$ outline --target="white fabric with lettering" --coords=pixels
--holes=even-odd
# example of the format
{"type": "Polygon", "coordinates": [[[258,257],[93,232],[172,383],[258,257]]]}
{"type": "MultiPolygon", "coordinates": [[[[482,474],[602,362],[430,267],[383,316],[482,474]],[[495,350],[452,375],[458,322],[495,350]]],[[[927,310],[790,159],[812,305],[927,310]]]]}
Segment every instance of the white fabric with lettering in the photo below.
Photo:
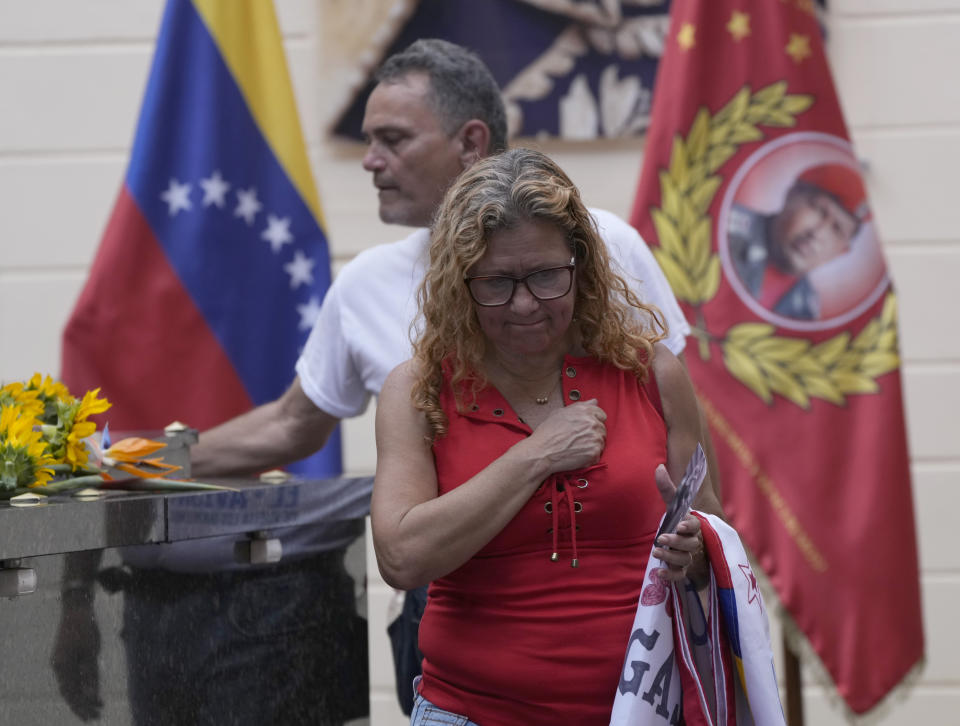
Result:
{"type": "Polygon", "coordinates": [[[670,586],[660,581],[654,573],[662,564],[651,555],[612,710],[610,726],[648,726],[680,723],[681,713],[688,726],[785,726],[785,722],[779,698],[765,607],[746,554],[735,530],[717,517],[694,512],[701,521],[711,578],[708,594],[709,611],[706,617],[693,586],[670,586]]]}

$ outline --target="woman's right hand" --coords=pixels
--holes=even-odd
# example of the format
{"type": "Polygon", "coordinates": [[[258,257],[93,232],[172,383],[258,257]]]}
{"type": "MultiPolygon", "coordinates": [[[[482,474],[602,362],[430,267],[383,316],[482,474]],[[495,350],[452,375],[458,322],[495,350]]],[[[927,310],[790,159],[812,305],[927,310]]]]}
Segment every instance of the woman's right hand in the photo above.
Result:
{"type": "Polygon", "coordinates": [[[536,446],[540,454],[546,461],[551,472],[574,470],[597,463],[605,446],[606,432],[605,421],[607,417],[605,413],[597,404],[596,398],[585,401],[576,402],[554,412],[538,426],[527,441],[536,446]]]}

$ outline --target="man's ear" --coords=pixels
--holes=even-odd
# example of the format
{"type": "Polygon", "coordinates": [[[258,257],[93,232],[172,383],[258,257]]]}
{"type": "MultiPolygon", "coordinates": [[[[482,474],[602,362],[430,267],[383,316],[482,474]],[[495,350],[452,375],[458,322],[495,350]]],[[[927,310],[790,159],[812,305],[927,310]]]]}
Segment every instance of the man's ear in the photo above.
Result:
{"type": "Polygon", "coordinates": [[[468,168],[475,162],[489,154],[490,138],[490,130],[486,123],[478,119],[471,119],[460,128],[459,135],[461,143],[460,160],[464,169],[468,168]]]}

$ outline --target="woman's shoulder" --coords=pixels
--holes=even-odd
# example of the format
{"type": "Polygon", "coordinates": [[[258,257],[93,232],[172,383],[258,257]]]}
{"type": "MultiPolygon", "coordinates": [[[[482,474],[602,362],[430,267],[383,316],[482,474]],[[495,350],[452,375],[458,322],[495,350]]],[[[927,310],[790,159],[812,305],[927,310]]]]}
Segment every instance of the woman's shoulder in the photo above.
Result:
{"type": "Polygon", "coordinates": [[[663,385],[674,379],[678,376],[684,376],[684,368],[682,363],[676,354],[674,354],[663,342],[657,342],[653,344],[653,358],[651,362],[651,371],[663,385]]]}
{"type": "Polygon", "coordinates": [[[427,434],[427,424],[422,411],[418,409],[414,402],[414,392],[418,377],[418,367],[416,361],[411,359],[396,366],[386,377],[377,402],[377,424],[379,437],[389,429],[391,438],[405,440],[412,437],[419,440],[427,434]],[[382,425],[387,425],[387,429],[383,429],[382,425]]]}
{"type": "Polygon", "coordinates": [[[386,397],[391,397],[398,393],[403,393],[409,396],[410,391],[417,378],[417,373],[418,367],[416,363],[413,359],[407,359],[392,369],[388,374],[381,389],[380,398],[382,400],[386,397]]]}
{"type": "Polygon", "coordinates": [[[655,381],[659,396],[665,408],[669,408],[671,400],[687,385],[687,378],[685,368],[679,357],[660,341],[654,344],[653,358],[649,368],[649,378],[655,381]]]}
{"type": "Polygon", "coordinates": [[[669,422],[677,417],[684,418],[697,415],[697,406],[693,388],[684,363],[681,358],[672,352],[663,343],[655,343],[654,348],[654,356],[651,368],[652,373],[656,378],[665,418],[669,422]]]}

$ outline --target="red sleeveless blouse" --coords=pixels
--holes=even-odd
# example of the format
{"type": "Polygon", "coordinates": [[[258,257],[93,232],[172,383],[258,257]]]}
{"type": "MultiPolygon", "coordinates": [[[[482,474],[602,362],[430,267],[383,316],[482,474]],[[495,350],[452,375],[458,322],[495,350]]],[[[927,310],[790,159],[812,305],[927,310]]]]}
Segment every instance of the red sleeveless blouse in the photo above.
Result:
{"type": "MultiPolygon", "coordinates": [[[[564,404],[595,398],[606,413],[607,441],[600,463],[587,469],[556,474],[547,479],[507,526],[466,564],[432,583],[418,638],[424,658],[420,693],[438,706],[467,717],[481,726],[607,725],[653,539],[665,507],[653,482],[656,465],[666,462],[666,432],[655,382],[642,387],[632,374],[588,357],[567,357],[562,371],[564,404]]],[[[457,413],[448,379],[440,400],[449,420],[448,434],[433,445],[440,494],[446,493],[476,474],[531,432],[493,386],[480,390],[472,407],[469,391],[463,394],[468,411],[457,413]]]]}

